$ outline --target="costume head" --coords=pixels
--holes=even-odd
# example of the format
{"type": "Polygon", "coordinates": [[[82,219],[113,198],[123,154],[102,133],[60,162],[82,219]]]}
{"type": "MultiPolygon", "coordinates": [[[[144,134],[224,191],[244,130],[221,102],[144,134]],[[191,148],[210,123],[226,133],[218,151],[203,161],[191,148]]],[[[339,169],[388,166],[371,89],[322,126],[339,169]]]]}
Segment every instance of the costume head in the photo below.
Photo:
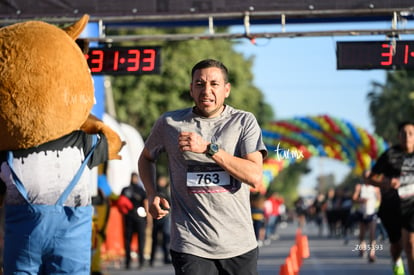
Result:
{"type": "Polygon", "coordinates": [[[56,139],[81,128],[87,119],[94,103],[94,92],[93,81],[85,58],[81,50],[75,41],[87,24],[89,18],[86,14],[76,23],[64,29],[55,26],[41,21],[29,21],[0,28],[0,150],[26,149],[56,139]]]}

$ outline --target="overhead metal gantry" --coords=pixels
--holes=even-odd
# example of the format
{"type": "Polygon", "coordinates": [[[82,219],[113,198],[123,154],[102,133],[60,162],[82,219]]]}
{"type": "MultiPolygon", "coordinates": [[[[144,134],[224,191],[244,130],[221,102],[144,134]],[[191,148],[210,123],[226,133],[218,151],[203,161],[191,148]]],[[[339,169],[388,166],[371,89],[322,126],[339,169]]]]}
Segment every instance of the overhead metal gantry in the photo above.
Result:
{"type": "MultiPolygon", "coordinates": [[[[198,19],[197,26],[205,26],[206,32],[201,33],[179,34],[120,35],[112,36],[105,35],[104,28],[132,28],[144,25],[148,27],[160,26],[161,20],[169,20],[165,18],[154,17],[126,20],[125,17],[123,22],[108,20],[105,22],[101,20],[102,32],[100,37],[90,38],[91,41],[96,41],[106,43],[114,43],[128,41],[152,41],[156,40],[173,41],[187,40],[196,39],[200,40],[211,39],[235,39],[274,38],[289,37],[287,38],[304,37],[341,36],[353,36],[384,35],[390,38],[397,38],[401,35],[406,34],[414,34],[414,28],[405,28],[404,25],[409,20],[413,20],[411,14],[395,11],[387,18],[381,13],[380,19],[368,21],[389,21],[390,28],[376,29],[350,29],[306,31],[286,31],[287,22],[287,18],[296,18],[295,22],[305,23],[309,22],[314,23],[317,21],[309,21],[310,17],[306,17],[303,12],[299,14],[275,12],[265,12],[259,13],[245,12],[242,14],[238,14],[239,18],[234,14],[230,15],[221,14],[213,15],[200,15],[187,18],[193,20],[198,19]],[[244,27],[243,32],[235,33],[217,33],[214,27],[223,25],[223,19],[234,20],[239,20],[241,24],[230,24],[233,25],[241,25],[244,27]],[[269,25],[275,25],[274,31],[270,32],[252,32],[251,27],[258,24],[269,25]],[[303,20],[299,20],[293,15],[298,15],[303,16],[303,20]],[[271,19],[258,19],[264,16],[271,19]],[[153,21],[158,23],[152,25],[149,23],[153,21]],[[205,24],[200,24],[204,18],[205,24]],[[253,18],[254,25],[250,20],[253,18]],[[218,21],[218,25],[214,23],[218,21]]],[[[322,12],[312,12],[310,15],[315,18],[322,18],[317,16],[339,14],[340,11],[324,11],[322,12]]],[[[326,18],[323,20],[319,19],[318,23],[337,23],[338,18],[326,18]]],[[[366,17],[352,18],[357,22],[367,22],[366,17]]],[[[180,25],[184,25],[183,23],[185,18],[180,17],[180,25]]],[[[348,19],[340,22],[352,22],[348,19]]],[[[353,11],[355,16],[359,11],[353,11]]],[[[191,26],[196,25],[192,22],[191,26]]],[[[167,26],[161,23],[161,26],[167,26]]],[[[296,24],[292,22],[288,24],[296,24]]]]}
{"type": "Polygon", "coordinates": [[[90,22],[98,22],[100,27],[99,36],[95,37],[88,37],[89,40],[104,43],[115,43],[127,41],[146,41],[163,40],[174,41],[196,39],[224,39],[296,37],[383,35],[394,39],[404,34],[414,34],[414,29],[405,27],[404,22],[414,20],[414,0],[318,0],[213,0],[124,0],[120,1],[110,0],[73,0],[69,1],[61,0],[0,0],[0,25],[6,25],[22,21],[36,19],[58,24],[71,23],[75,21],[84,13],[90,14],[90,22]],[[390,27],[385,29],[352,29],[326,30],[322,31],[309,29],[305,31],[286,31],[287,26],[299,24],[325,23],[324,24],[352,22],[373,22],[375,21],[388,21],[390,27]],[[204,33],[148,35],[106,35],[111,30],[122,28],[162,27],[166,29],[179,26],[206,27],[204,33]],[[217,26],[243,26],[243,32],[237,33],[216,33],[217,26]],[[251,28],[256,25],[275,25],[274,31],[268,32],[253,33],[251,28]]]}

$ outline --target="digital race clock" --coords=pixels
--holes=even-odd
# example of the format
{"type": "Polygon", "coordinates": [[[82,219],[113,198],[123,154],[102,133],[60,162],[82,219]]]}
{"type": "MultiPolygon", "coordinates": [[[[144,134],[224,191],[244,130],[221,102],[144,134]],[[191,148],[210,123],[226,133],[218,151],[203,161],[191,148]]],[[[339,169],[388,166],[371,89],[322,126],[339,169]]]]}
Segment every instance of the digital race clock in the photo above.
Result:
{"type": "Polygon", "coordinates": [[[397,40],[395,44],[394,44],[389,41],[375,41],[353,42],[337,42],[337,69],[414,69],[414,41],[401,41],[397,40]]]}
{"type": "Polygon", "coordinates": [[[99,47],[97,48],[90,48],[88,52],[85,56],[92,74],[160,74],[160,47],[110,47],[112,48],[104,47],[99,47]]]}

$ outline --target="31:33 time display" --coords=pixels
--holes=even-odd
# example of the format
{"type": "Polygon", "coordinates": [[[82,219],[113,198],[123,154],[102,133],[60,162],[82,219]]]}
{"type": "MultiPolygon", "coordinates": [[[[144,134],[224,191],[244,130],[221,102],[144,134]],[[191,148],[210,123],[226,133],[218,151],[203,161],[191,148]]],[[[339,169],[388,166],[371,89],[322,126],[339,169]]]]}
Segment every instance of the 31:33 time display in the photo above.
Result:
{"type": "Polygon", "coordinates": [[[104,47],[99,47],[97,48],[90,48],[88,52],[85,56],[92,74],[110,74],[114,75],[119,74],[160,74],[160,58],[161,54],[160,47],[110,47],[112,48],[104,47]]]}

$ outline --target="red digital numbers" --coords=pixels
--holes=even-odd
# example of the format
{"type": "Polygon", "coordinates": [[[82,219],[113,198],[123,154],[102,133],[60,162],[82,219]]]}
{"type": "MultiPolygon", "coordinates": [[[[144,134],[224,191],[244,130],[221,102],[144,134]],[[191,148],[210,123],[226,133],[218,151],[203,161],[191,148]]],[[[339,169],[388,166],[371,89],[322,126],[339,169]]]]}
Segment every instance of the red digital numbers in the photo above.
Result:
{"type": "Polygon", "coordinates": [[[388,44],[381,44],[382,48],[385,49],[385,52],[382,52],[381,55],[383,57],[385,57],[385,61],[381,61],[380,64],[384,66],[388,66],[392,65],[393,59],[393,53],[394,47],[392,45],[388,44]]]}
{"type": "Polygon", "coordinates": [[[395,43],[388,41],[366,41],[344,42],[337,42],[337,68],[340,69],[414,69],[414,41],[408,41],[396,40],[395,43]]]}
{"type": "Polygon", "coordinates": [[[103,62],[104,52],[101,50],[92,50],[90,54],[88,52],[87,58],[88,64],[91,69],[91,71],[92,73],[97,72],[101,72],[103,67],[103,62]],[[93,56],[93,58],[89,58],[92,56],[93,56]]]}
{"type": "Polygon", "coordinates": [[[125,47],[123,48],[117,47],[115,48],[91,48],[85,56],[86,58],[92,74],[156,74],[160,72],[160,47],[125,47]]]}
{"type": "MultiPolygon", "coordinates": [[[[405,45],[404,48],[404,64],[409,64],[410,61],[414,60],[414,50],[410,50],[410,46],[409,45],[405,45]]],[[[412,48],[414,49],[414,45],[412,48]]]]}
{"type": "MultiPolygon", "coordinates": [[[[131,49],[133,50],[128,50],[128,55],[132,56],[129,59],[128,57],[127,63],[131,64],[132,66],[127,67],[127,71],[134,72],[139,70],[140,66],[140,52],[139,50],[131,49]]],[[[153,62],[156,60],[152,59],[151,62],[153,62]]]]}
{"type": "Polygon", "coordinates": [[[149,56],[143,58],[143,62],[148,64],[149,65],[145,67],[144,66],[143,71],[150,71],[154,70],[155,62],[154,62],[156,55],[156,51],[153,49],[144,49],[144,51],[143,51],[146,56],[149,56]]]}
{"type": "Polygon", "coordinates": [[[414,50],[410,50],[410,44],[414,44],[414,43],[409,43],[402,41],[401,42],[397,41],[394,47],[392,44],[386,43],[382,44],[381,47],[385,50],[381,54],[382,57],[385,57],[385,60],[384,60],[379,63],[383,66],[394,66],[392,65],[400,66],[412,64],[414,64],[414,50]]]}

